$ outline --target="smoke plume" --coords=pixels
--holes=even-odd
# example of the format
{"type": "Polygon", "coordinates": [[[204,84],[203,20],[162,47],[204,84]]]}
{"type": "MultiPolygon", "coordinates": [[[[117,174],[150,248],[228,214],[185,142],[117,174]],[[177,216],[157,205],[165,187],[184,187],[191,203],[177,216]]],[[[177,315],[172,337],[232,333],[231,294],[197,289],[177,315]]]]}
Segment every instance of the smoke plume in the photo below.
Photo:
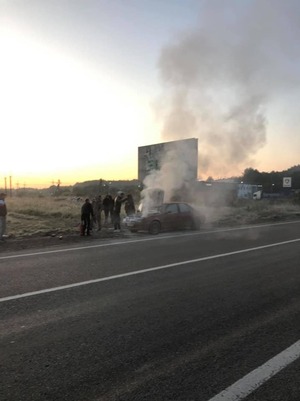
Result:
{"type": "Polygon", "coordinates": [[[266,142],[267,114],[274,100],[298,83],[298,70],[295,63],[299,63],[299,48],[297,42],[299,31],[300,3],[296,1],[262,0],[243,2],[232,0],[210,0],[203,3],[197,25],[188,32],[182,34],[162,49],[158,65],[163,87],[163,93],[157,109],[163,123],[162,140],[167,141],[196,137],[199,142],[199,154],[198,173],[200,178],[211,175],[217,178],[240,174],[243,169],[249,166],[255,154],[266,142]]]}
{"type": "Polygon", "coordinates": [[[163,201],[168,202],[172,200],[176,200],[176,196],[183,191],[187,192],[191,182],[195,182],[197,167],[197,151],[196,147],[197,141],[191,137],[189,141],[174,141],[163,144],[160,144],[160,150],[155,153],[154,157],[157,164],[157,169],[152,169],[146,177],[143,182],[145,188],[142,192],[143,213],[145,215],[163,201]]]}

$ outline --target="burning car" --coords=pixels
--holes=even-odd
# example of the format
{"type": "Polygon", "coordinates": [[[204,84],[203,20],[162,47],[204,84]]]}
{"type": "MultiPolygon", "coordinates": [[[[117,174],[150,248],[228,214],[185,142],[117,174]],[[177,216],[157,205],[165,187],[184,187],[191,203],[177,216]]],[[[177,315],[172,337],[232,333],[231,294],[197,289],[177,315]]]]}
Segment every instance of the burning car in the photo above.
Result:
{"type": "Polygon", "coordinates": [[[157,234],[163,231],[199,229],[201,225],[204,221],[204,217],[194,208],[190,204],[182,202],[173,202],[169,203],[164,203],[150,211],[145,216],[140,212],[134,215],[126,217],[123,222],[126,227],[132,232],[143,231],[147,231],[152,234],[157,234]]]}

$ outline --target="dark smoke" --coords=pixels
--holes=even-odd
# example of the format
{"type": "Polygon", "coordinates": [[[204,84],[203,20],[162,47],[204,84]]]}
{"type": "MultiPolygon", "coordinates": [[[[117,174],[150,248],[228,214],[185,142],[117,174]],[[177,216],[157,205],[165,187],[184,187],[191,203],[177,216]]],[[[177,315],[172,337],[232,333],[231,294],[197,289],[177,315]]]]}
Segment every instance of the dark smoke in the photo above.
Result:
{"type": "Polygon", "coordinates": [[[221,177],[240,174],[243,169],[249,166],[256,152],[266,144],[267,114],[272,106],[284,93],[299,84],[298,70],[299,66],[299,39],[300,2],[291,0],[286,1],[278,0],[237,1],[233,0],[210,0],[205,2],[201,10],[198,25],[185,34],[178,37],[163,49],[159,61],[159,68],[163,86],[163,91],[159,113],[163,122],[162,141],[166,141],[196,137],[199,141],[199,177],[210,175],[221,177]]]}

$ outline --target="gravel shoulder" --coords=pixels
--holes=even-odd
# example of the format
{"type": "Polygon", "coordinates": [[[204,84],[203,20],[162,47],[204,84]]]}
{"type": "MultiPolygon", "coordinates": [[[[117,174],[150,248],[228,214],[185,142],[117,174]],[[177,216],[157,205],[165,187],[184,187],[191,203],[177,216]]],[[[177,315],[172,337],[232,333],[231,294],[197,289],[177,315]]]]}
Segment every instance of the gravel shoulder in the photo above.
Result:
{"type": "Polygon", "coordinates": [[[73,245],[92,244],[96,240],[102,239],[119,238],[123,238],[128,237],[133,235],[127,230],[123,230],[120,232],[114,232],[114,230],[110,228],[108,229],[105,228],[100,231],[92,232],[91,236],[86,236],[82,237],[79,233],[62,232],[43,235],[29,235],[16,238],[17,237],[7,237],[4,242],[0,243],[0,253],[8,251],[8,252],[15,251],[31,249],[44,248],[55,246],[69,245],[73,245]]]}

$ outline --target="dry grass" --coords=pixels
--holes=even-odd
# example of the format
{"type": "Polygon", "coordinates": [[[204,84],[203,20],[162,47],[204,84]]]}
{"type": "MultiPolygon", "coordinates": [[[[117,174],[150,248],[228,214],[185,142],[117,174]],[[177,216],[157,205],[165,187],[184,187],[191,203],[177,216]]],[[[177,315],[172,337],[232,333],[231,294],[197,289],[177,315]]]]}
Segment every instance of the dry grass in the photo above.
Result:
{"type": "Polygon", "coordinates": [[[7,230],[9,235],[14,237],[34,235],[49,235],[60,232],[68,233],[77,232],[80,221],[80,211],[82,202],[77,202],[69,198],[31,196],[27,197],[15,197],[7,199],[8,216],[7,221],[7,230]]]}
{"type": "MultiPolygon", "coordinates": [[[[80,210],[83,202],[66,197],[50,197],[38,196],[28,196],[7,198],[8,215],[7,222],[7,234],[12,237],[45,236],[61,233],[67,234],[78,233],[80,220],[80,210]]],[[[206,216],[206,221],[208,225],[217,226],[232,226],[242,224],[262,223],[264,222],[300,218],[300,204],[284,201],[271,202],[266,200],[258,201],[251,201],[240,201],[234,206],[200,207],[206,216]]]]}
{"type": "Polygon", "coordinates": [[[222,226],[231,226],[247,224],[256,224],[274,221],[280,221],[300,218],[300,205],[287,200],[276,201],[262,200],[258,201],[252,200],[245,200],[241,201],[238,201],[235,206],[227,206],[209,207],[204,209],[207,216],[207,221],[213,225],[222,226]]]}

